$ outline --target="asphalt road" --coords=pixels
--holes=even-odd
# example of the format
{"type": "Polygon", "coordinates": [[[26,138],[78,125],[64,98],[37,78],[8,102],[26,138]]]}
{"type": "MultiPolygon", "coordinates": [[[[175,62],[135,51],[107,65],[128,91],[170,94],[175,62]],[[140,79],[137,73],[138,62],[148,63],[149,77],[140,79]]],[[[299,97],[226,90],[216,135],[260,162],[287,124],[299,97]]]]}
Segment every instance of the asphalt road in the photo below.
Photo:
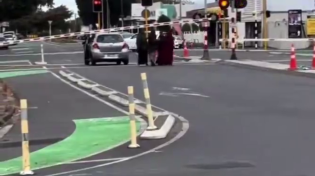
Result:
{"type": "MultiPolygon", "coordinates": [[[[140,73],[144,72],[148,73],[149,86],[153,104],[181,115],[189,120],[190,128],[184,137],[159,151],[128,161],[104,167],[99,166],[76,173],[65,173],[60,175],[80,175],[139,176],[157,175],[182,176],[198,175],[205,176],[211,175],[222,176],[281,176],[314,175],[315,171],[315,164],[313,163],[315,142],[313,135],[315,131],[314,125],[315,121],[312,117],[315,113],[314,105],[315,101],[311,96],[315,93],[313,79],[309,78],[232,67],[220,65],[178,65],[170,67],[124,67],[120,70],[115,67],[84,67],[71,70],[99,83],[126,93],[127,86],[134,85],[136,90],[136,97],[143,98],[143,91],[141,87],[140,73]]],[[[78,46],[60,48],[50,45],[45,45],[46,50],[56,53],[45,55],[46,61],[51,64],[68,65],[64,63],[77,64],[82,64],[82,54],[76,53],[78,46]],[[66,49],[68,54],[63,53],[66,49]]],[[[270,61],[289,59],[289,55],[282,53],[278,54],[266,52],[237,52],[238,59],[246,59],[270,61]]],[[[0,50],[0,60],[28,60],[32,63],[38,60],[40,56],[35,54],[18,56],[14,51],[8,51],[10,56],[5,56],[0,50]]],[[[227,51],[210,51],[211,58],[229,59],[231,53],[227,51]]],[[[51,85],[48,78],[46,89],[59,92],[64,90],[54,89],[51,85]]],[[[195,51],[191,50],[190,56],[202,56],[202,50],[195,51]]],[[[64,100],[81,95],[74,95],[70,92],[64,92],[70,95],[60,99],[64,100]]],[[[81,165],[81,169],[97,164],[81,165]]],[[[76,104],[84,101],[79,99],[70,104],[76,104]]],[[[58,173],[63,171],[50,170],[50,173],[58,173]]],[[[183,51],[176,51],[175,55],[181,55],[183,51]]],[[[85,109],[81,107],[79,113],[85,109]]]]}
{"type": "Polygon", "coordinates": [[[142,67],[128,67],[117,72],[114,68],[104,68],[98,67],[86,69],[78,69],[74,71],[94,81],[125,93],[127,86],[132,85],[136,87],[136,97],[142,97],[142,93],[140,77],[140,72],[147,72],[152,100],[153,104],[177,113],[189,120],[190,128],[187,134],[177,142],[161,150],[158,154],[154,153],[129,161],[105,167],[101,167],[76,173],[78,174],[103,175],[125,175],[136,176],[159,175],[182,176],[198,175],[235,176],[264,176],[313,175],[315,171],[313,162],[315,142],[313,136],[315,132],[314,125],[315,121],[312,117],[315,112],[313,105],[315,101],[310,95],[315,93],[313,80],[308,78],[244,69],[218,65],[206,66],[142,67]]]}
{"type": "MultiPolygon", "coordinates": [[[[73,133],[75,126],[72,120],[79,119],[84,119],[104,117],[112,117],[123,116],[126,115],[76,90],[57,79],[49,73],[42,74],[23,77],[8,78],[6,81],[17,93],[20,98],[28,100],[29,108],[28,112],[29,116],[31,149],[34,151],[52,143],[48,141],[54,141],[55,142],[63,139],[73,133]],[[37,141],[39,140],[46,141],[48,142],[43,142],[43,145],[33,146],[33,141],[37,141]]],[[[21,146],[15,146],[11,148],[0,149],[1,154],[0,161],[3,161],[11,158],[20,156],[21,146]]],[[[18,122],[9,133],[1,140],[8,142],[20,142],[21,138],[20,125],[18,122]]]]}

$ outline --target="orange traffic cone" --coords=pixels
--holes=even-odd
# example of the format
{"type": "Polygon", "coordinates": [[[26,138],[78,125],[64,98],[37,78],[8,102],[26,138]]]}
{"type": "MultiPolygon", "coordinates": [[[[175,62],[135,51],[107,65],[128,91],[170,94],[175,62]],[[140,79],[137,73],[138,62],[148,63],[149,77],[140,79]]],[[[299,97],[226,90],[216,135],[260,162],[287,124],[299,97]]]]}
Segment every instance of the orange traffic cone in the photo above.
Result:
{"type": "Polygon", "coordinates": [[[184,51],[183,49],[184,53],[184,57],[187,58],[189,57],[189,50],[187,48],[186,41],[184,44],[184,51]]]}
{"type": "Polygon", "coordinates": [[[297,62],[296,58],[294,45],[292,43],[291,48],[291,53],[290,66],[289,70],[297,70],[297,62]]]}
{"type": "Polygon", "coordinates": [[[312,65],[312,69],[315,69],[315,44],[314,42],[313,53],[312,65]]]}

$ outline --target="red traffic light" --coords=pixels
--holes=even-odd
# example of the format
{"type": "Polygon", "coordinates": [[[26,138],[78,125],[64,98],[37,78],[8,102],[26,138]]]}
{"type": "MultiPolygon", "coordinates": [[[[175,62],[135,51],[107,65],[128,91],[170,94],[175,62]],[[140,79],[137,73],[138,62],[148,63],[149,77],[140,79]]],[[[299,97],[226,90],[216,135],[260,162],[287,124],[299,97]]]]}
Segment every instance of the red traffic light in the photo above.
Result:
{"type": "Polygon", "coordinates": [[[229,0],[219,0],[218,3],[218,4],[221,9],[221,10],[225,10],[226,9],[229,7],[229,0]]]}
{"type": "Polygon", "coordinates": [[[94,0],[94,4],[97,5],[101,5],[102,4],[101,0],[94,0]]]}

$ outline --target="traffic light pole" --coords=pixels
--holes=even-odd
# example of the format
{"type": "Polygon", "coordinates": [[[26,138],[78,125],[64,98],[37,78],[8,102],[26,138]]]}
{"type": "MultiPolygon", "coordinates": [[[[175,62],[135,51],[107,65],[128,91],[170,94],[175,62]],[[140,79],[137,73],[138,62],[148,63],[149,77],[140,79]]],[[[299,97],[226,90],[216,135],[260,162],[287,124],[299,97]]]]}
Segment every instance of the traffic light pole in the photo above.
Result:
{"type": "MultiPolygon", "coordinates": [[[[267,29],[268,31],[267,27],[268,23],[267,25],[267,0],[263,0],[263,38],[268,38],[267,29]]],[[[268,42],[266,41],[264,41],[264,49],[267,50],[268,44],[268,42]]]]}
{"type": "Polygon", "coordinates": [[[98,29],[101,29],[101,14],[103,13],[99,12],[98,15],[98,29]]]}
{"type": "Polygon", "coordinates": [[[205,15],[204,20],[204,25],[203,23],[205,31],[204,40],[204,50],[203,55],[201,59],[202,60],[210,60],[209,52],[208,47],[208,22],[210,26],[210,24],[209,20],[207,18],[207,0],[204,0],[204,13],[205,13],[204,17],[205,15]]]}
{"type": "Polygon", "coordinates": [[[234,0],[230,1],[232,2],[231,5],[232,9],[232,13],[236,14],[232,16],[231,20],[232,36],[231,45],[232,53],[230,59],[231,60],[237,60],[236,51],[236,44],[237,46],[236,39],[236,26],[237,28],[236,18],[237,12],[235,10],[235,4],[234,0]]]}
{"type": "Polygon", "coordinates": [[[145,27],[146,39],[148,39],[148,12],[147,14],[148,10],[147,6],[145,6],[145,24],[146,26],[145,27]]]}

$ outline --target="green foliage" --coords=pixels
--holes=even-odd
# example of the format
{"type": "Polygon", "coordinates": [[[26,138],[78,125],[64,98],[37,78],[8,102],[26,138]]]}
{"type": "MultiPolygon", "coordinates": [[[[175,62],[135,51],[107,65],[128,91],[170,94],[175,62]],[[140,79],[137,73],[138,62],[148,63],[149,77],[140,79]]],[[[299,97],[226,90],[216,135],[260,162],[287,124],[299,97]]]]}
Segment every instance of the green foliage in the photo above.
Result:
{"type": "Polygon", "coordinates": [[[37,11],[37,12],[27,16],[22,17],[22,18],[11,21],[10,22],[10,27],[13,31],[17,29],[20,33],[27,34],[38,34],[42,31],[46,35],[49,30],[49,25],[48,21],[53,21],[52,24],[52,29],[57,29],[60,31],[57,33],[66,32],[68,31],[69,25],[65,20],[70,18],[72,16],[72,12],[69,11],[67,7],[63,6],[58,6],[60,7],[53,8],[47,11],[48,12],[41,11],[37,11]]]}
{"type": "MultiPolygon", "coordinates": [[[[166,17],[168,16],[162,15],[158,18],[157,22],[159,23],[168,22],[172,21],[169,19],[171,18],[166,17]]],[[[167,25],[168,26],[159,26],[157,27],[159,31],[164,32],[169,32],[171,30],[171,26],[167,25]]]]}
{"type": "Polygon", "coordinates": [[[3,0],[1,1],[0,2],[0,11],[1,13],[0,18],[0,22],[3,21],[8,21],[20,18],[26,16],[30,15],[37,11],[39,7],[44,6],[52,7],[53,5],[53,0],[3,0]]]}

